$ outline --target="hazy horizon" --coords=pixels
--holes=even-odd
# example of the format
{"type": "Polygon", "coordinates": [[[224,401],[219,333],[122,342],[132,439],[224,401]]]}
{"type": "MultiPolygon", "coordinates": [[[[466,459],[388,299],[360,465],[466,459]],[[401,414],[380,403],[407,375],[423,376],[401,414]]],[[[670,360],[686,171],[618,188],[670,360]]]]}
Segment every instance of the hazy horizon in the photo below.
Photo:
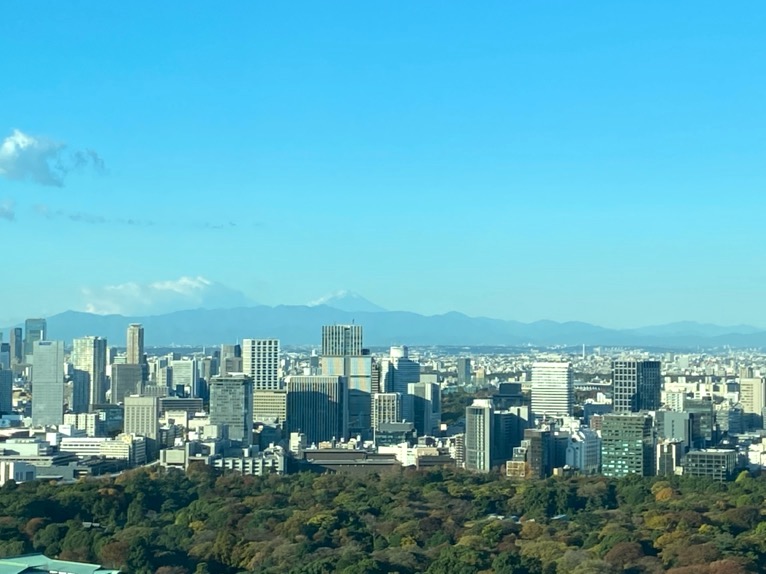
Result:
{"type": "Polygon", "coordinates": [[[583,323],[615,330],[627,330],[660,327],[682,323],[689,323],[703,325],[713,325],[726,328],[748,327],[759,330],[766,330],[763,326],[751,323],[715,323],[690,319],[684,319],[654,323],[644,323],[620,325],[603,324],[585,319],[570,319],[561,321],[544,317],[528,320],[524,320],[512,317],[508,318],[485,315],[471,315],[458,309],[454,309],[439,313],[420,313],[411,309],[401,308],[386,309],[356,293],[348,292],[355,297],[361,297],[364,303],[379,308],[375,310],[371,309],[366,310],[346,308],[344,304],[336,304],[332,297],[339,294],[335,292],[313,301],[292,303],[286,302],[273,304],[251,301],[228,305],[219,305],[201,302],[199,305],[187,307],[171,307],[164,311],[160,310],[130,313],[118,310],[76,309],[66,309],[47,315],[30,316],[24,318],[7,321],[0,321],[0,330],[16,325],[23,325],[24,319],[39,317],[49,317],[72,311],[104,316],[116,315],[128,318],[137,317],[150,317],[166,315],[175,312],[201,310],[211,311],[233,309],[241,307],[251,307],[264,305],[269,307],[284,306],[305,306],[326,305],[333,308],[350,313],[400,312],[411,313],[426,316],[436,316],[451,313],[459,313],[472,318],[484,318],[508,321],[515,321],[528,324],[549,321],[558,323],[575,322],[583,323]]]}

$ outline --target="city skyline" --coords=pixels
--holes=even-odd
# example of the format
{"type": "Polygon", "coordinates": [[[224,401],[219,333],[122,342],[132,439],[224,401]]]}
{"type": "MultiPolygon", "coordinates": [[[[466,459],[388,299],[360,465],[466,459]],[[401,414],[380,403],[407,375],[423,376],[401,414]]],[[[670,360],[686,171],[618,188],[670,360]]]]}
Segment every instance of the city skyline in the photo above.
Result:
{"type": "Polygon", "coordinates": [[[586,6],[529,6],[490,2],[483,9],[428,3],[391,9],[350,3],[332,7],[234,4],[222,10],[195,2],[190,7],[87,4],[88,10],[18,4],[7,8],[0,46],[10,57],[0,67],[14,87],[0,94],[0,231],[24,249],[8,249],[6,267],[25,270],[0,285],[0,325],[72,309],[139,314],[221,303],[304,304],[340,289],[356,291],[385,308],[435,314],[453,311],[512,320],[581,320],[616,328],[684,320],[766,326],[760,295],[766,272],[752,262],[760,260],[759,215],[763,208],[763,28],[766,6],[724,11],[713,3],[643,4],[640,8],[597,2],[586,6]],[[88,244],[75,274],[67,247],[88,244]],[[118,264],[121,252],[142,264],[118,264]],[[329,272],[329,255],[345,258],[329,272]]]}

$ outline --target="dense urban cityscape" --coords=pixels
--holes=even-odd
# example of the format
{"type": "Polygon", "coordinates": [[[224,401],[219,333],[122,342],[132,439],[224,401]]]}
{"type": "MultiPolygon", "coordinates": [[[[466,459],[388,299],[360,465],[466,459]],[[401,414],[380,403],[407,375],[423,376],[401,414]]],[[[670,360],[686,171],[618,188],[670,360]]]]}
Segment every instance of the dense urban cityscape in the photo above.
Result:
{"type": "Polygon", "coordinates": [[[766,394],[766,357],[754,351],[729,351],[724,354],[665,353],[656,357],[640,350],[585,349],[575,357],[552,350],[523,354],[441,355],[433,349],[411,349],[400,345],[376,354],[364,347],[363,325],[328,325],[317,329],[318,348],[307,354],[281,349],[279,339],[250,339],[187,355],[177,351],[160,354],[149,353],[142,324],[128,324],[124,351],[98,336],[80,337],[68,343],[49,336],[45,319],[32,319],[10,332],[9,342],[0,343],[0,426],[0,483],[37,477],[69,481],[148,464],[185,469],[196,462],[253,475],[289,473],[307,469],[333,470],[443,465],[484,473],[497,470],[517,479],[566,474],[619,476],[683,475],[728,480],[742,470],[759,470],[766,461],[762,433],[766,394]],[[442,420],[443,403],[460,404],[458,416],[442,420]]]}

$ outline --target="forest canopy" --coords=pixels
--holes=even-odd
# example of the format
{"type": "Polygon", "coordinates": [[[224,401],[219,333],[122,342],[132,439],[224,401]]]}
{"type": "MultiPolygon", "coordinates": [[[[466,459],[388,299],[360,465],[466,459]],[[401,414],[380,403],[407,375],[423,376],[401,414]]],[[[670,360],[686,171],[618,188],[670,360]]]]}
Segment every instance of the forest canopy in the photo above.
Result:
{"type": "Polygon", "coordinates": [[[762,509],[766,491],[766,479],[742,474],[735,482],[725,483],[679,477],[575,478],[514,482],[498,475],[480,475],[447,469],[403,470],[384,475],[303,474],[249,478],[235,473],[220,475],[202,464],[186,473],[158,468],[136,470],[115,478],[83,481],[65,486],[39,480],[18,485],[11,482],[0,490],[0,556],[37,552],[69,560],[95,562],[137,574],[232,573],[245,572],[309,574],[328,572],[462,574],[482,572],[545,574],[631,573],[732,574],[766,570],[766,526],[762,509]]]}

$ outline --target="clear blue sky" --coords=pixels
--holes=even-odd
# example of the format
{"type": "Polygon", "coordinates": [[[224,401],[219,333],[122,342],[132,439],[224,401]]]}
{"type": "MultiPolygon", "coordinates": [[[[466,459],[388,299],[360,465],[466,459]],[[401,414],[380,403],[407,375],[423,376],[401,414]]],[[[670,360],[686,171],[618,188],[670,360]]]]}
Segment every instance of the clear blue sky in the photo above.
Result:
{"type": "MultiPolygon", "coordinates": [[[[134,311],[138,299],[159,296],[155,312],[181,302],[161,297],[181,277],[203,277],[214,285],[199,289],[268,304],[308,302],[336,289],[350,289],[387,308],[431,314],[450,311],[520,320],[583,320],[619,328],[687,319],[766,326],[764,210],[766,203],[766,7],[763,2],[364,2],[94,2],[7,2],[0,9],[0,148],[0,234],[3,246],[0,319],[7,321],[69,308],[134,311]],[[33,138],[15,154],[22,137],[33,138]]],[[[208,304],[204,292],[191,302],[208,304]]]]}

